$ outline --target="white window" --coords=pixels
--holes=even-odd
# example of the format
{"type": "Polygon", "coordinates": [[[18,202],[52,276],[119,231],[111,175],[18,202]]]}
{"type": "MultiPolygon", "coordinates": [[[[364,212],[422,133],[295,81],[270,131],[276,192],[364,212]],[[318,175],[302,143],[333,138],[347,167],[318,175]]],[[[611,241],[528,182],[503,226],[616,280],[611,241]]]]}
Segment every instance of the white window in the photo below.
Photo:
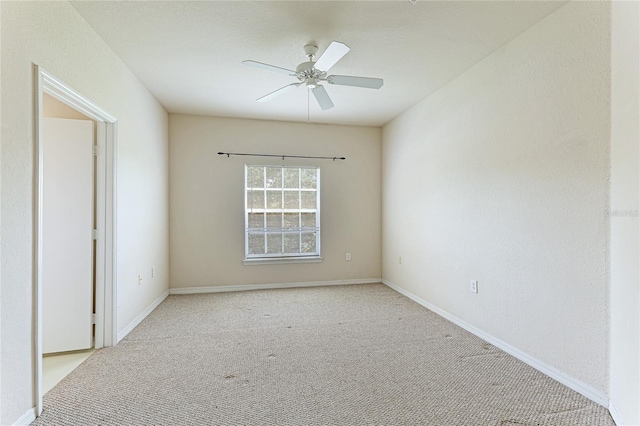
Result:
{"type": "Polygon", "coordinates": [[[278,260],[300,258],[320,257],[320,170],[316,167],[265,166],[245,165],[245,256],[247,260],[278,260]]]}

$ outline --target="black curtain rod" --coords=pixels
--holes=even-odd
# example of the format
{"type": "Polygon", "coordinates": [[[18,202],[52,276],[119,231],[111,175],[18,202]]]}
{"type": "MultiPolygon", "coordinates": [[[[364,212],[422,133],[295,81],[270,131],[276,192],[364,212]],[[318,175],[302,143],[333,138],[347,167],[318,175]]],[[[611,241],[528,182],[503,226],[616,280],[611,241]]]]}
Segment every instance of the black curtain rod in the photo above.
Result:
{"type": "Polygon", "coordinates": [[[285,155],[263,154],[236,153],[218,152],[218,155],[226,155],[227,157],[234,156],[245,156],[268,157],[273,157],[285,159],[286,158],[316,159],[337,160],[346,160],[346,157],[334,157],[312,156],[307,156],[285,155]]]}

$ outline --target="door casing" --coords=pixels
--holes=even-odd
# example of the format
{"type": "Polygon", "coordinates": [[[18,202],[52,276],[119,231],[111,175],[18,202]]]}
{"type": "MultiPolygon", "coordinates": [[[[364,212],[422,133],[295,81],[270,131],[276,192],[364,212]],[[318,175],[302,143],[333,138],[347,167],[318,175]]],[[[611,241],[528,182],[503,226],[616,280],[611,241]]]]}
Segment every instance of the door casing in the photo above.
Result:
{"type": "Polygon", "coordinates": [[[116,231],[116,176],[117,154],[117,118],[112,115],[37,65],[34,65],[35,86],[34,113],[34,136],[35,140],[34,201],[34,277],[34,325],[35,330],[34,351],[35,365],[34,386],[36,413],[38,417],[42,412],[42,289],[42,276],[43,164],[42,129],[43,109],[43,94],[46,93],[97,122],[97,134],[96,143],[98,152],[96,164],[96,225],[98,238],[96,244],[96,308],[95,345],[96,349],[117,344],[117,332],[116,231]]]}

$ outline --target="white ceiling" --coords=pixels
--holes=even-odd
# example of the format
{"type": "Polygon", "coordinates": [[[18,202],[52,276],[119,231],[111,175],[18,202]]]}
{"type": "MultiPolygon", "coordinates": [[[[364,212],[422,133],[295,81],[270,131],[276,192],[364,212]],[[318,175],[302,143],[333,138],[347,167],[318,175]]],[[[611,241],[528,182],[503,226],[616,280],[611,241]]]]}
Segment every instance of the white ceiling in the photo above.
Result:
{"type": "Polygon", "coordinates": [[[352,49],[329,73],[384,78],[384,86],[379,90],[325,85],[335,105],[331,110],[322,112],[311,95],[310,118],[311,122],[381,126],[461,74],[564,4],[560,1],[420,1],[415,4],[404,1],[73,1],[73,6],[136,75],[169,112],[234,117],[300,121],[307,121],[307,89],[301,87],[267,103],[258,103],[254,99],[298,80],[286,75],[241,65],[246,58],[291,69],[306,60],[302,46],[311,42],[319,46],[319,55],[333,39],[346,44],[352,49]]]}

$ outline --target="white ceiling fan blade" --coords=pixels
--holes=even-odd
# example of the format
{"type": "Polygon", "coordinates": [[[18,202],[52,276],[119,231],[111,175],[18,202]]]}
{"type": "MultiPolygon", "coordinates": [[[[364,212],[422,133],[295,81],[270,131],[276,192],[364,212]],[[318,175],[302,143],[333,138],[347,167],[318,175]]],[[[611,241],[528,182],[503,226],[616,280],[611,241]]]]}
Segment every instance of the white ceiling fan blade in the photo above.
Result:
{"type": "Polygon", "coordinates": [[[271,100],[299,86],[304,83],[295,83],[288,85],[281,88],[262,97],[257,99],[258,102],[266,102],[271,100]]]}
{"type": "Polygon", "coordinates": [[[324,87],[319,85],[312,89],[311,89],[313,94],[322,110],[326,110],[330,109],[334,107],[334,105],[324,87]]]}
{"type": "Polygon", "coordinates": [[[328,71],[332,67],[345,55],[349,52],[350,48],[341,42],[333,41],[329,46],[324,52],[315,64],[314,67],[319,70],[324,71],[328,71]]]}
{"type": "Polygon", "coordinates": [[[246,60],[242,62],[245,65],[257,68],[266,69],[266,70],[278,72],[290,75],[295,75],[295,71],[276,66],[263,63],[250,60],[246,60]]]}
{"type": "Polygon", "coordinates": [[[327,77],[327,81],[331,84],[358,87],[366,88],[377,89],[381,88],[383,84],[383,79],[351,76],[333,75],[327,77]]]}

